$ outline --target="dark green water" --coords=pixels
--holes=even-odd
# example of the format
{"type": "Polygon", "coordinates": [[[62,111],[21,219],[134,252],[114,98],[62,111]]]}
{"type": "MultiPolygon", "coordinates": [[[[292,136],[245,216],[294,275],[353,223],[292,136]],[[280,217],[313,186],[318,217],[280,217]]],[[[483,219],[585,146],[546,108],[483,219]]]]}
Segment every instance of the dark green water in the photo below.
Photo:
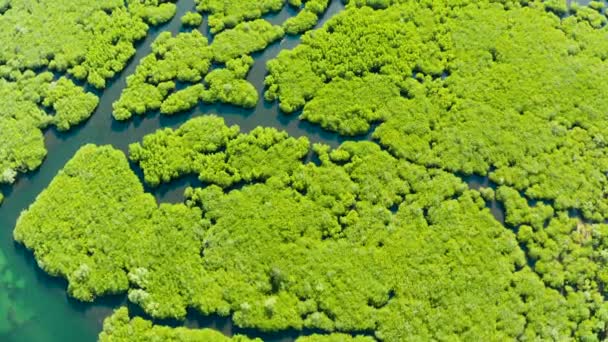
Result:
{"type": "MultiPolygon", "coordinates": [[[[20,213],[29,206],[63,166],[81,146],[90,143],[102,145],[108,144],[125,151],[129,144],[140,140],[143,136],[163,127],[176,127],[192,117],[213,113],[223,116],[228,124],[238,124],[243,131],[248,131],[259,125],[275,127],[286,131],[293,136],[306,136],[313,142],[322,142],[335,146],[344,140],[337,135],[324,131],[313,125],[298,120],[296,116],[283,116],[275,104],[260,102],[255,110],[245,110],[223,105],[201,105],[192,111],[172,117],[164,117],[155,112],[122,124],[111,119],[111,105],[119,96],[125,85],[126,76],[132,74],[140,60],[150,52],[150,45],[161,31],[170,31],[174,33],[181,31],[180,17],[195,6],[192,0],[179,0],[178,13],[172,21],[160,27],[151,29],[146,39],[139,43],[136,54],[127,67],[100,95],[100,104],[94,115],[84,124],[67,133],[61,133],[51,129],[45,133],[48,156],[38,171],[23,176],[11,187],[2,187],[6,199],[0,210],[0,341],[95,341],[102,327],[102,321],[114,308],[126,303],[125,296],[102,298],[94,303],[80,303],[69,298],[66,294],[66,281],[48,276],[39,269],[31,253],[13,241],[12,232],[20,213]]],[[[187,322],[165,322],[171,324],[184,324],[191,327],[212,327],[228,334],[243,332],[253,336],[261,336],[270,341],[292,341],[297,332],[288,332],[265,336],[254,331],[240,331],[232,327],[229,319],[218,317],[202,317],[192,314],[187,322]]],[[[256,62],[248,77],[262,95],[266,61],[273,58],[283,49],[291,49],[299,43],[299,37],[287,37],[281,41],[270,46],[263,52],[254,55],[256,62]]],[[[182,202],[183,188],[196,180],[187,178],[170,185],[154,189],[158,202],[182,202]]],[[[267,15],[266,19],[277,25],[293,14],[293,10],[287,8],[279,13],[267,15]]],[[[341,0],[332,0],[331,5],[319,25],[343,8],[341,0]]],[[[356,139],[369,139],[367,135],[356,139]]],[[[207,33],[205,28],[201,27],[202,32],[207,33]]]]}

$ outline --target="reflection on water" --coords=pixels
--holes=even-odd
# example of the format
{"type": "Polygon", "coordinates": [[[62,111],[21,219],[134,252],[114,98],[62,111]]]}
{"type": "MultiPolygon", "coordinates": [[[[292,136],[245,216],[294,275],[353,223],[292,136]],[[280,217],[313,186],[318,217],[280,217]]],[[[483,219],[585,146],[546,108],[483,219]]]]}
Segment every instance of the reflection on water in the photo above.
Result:
{"type": "MultiPolygon", "coordinates": [[[[38,170],[22,176],[12,187],[0,185],[2,192],[7,196],[0,209],[0,250],[5,253],[0,255],[0,341],[17,341],[21,342],[38,341],[95,341],[102,326],[102,321],[116,307],[127,304],[125,296],[115,296],[98,299],[93,303],[82,303],[69,298],[66,293],[67,281],[49,276],[38,267],[32,253],[13,241],[12,231],[19,214],[29,206],[63,166],[82,145],[90,143],[102,145],[110,144],[126,152],[129,144],[140,140],[143,136],[163,127],[177,127],[192,117],[212,113],[223,116],[229,125],[236,124],[244,131],[249,131],[259,125],[275,127],[286,131],[293,136],[307,136],[313,142],[322,142],[336,147],[343,139],[337,135],[323,130],[311,124],[297,120],[297,115],[286,116],[280,113],[277,105],[261,101],[254,110],[245,110],[225,105],[200,105],[189,112],[174,116],[161,116],[157,112],[122,123],[111,119],[112,104],[119,96],[126,83],[126,77],[134,72],[141,59],[151,52],[151,44],[161,31],[170,31],[176,33],[182,31],[180,19],[183,14],[194,9],[194,0],[179,0],[178,13],[170,22],[157,28],[151,28],[147,37],[139,43],[136,54],[122,73],[108,83],[108,87],[102,93],[88,88],[100,97],[100,104],[94,115],[84,124],[64,134],[50,128],[45,134],[48,157],[38,170]]],[[[204,317],[191,313],[185,325],[192,327],[212,327],[229,335],[236,332],[264,338],[268,341],[292,342],[299,333],[294,331],[265,335],[253,330],[243,330],[233,327],[230,319],[219,317],[204,317]]],[[[283,49],[291,49],[299,43],[299,37],[287,37],[275,43],[264,51],[253,55],[256,61],[248,77],[262,95],[266,61],[275,57],[283,49]]],[[[200,184],[196,177],[186,177],[168,185],[146,190],[154,193],[160,202],[182,202],[184,187],[200,184]]],[[[265,19],[278,24],[294,14],[294,10],[287,7],[280,12],[266,15],[265,19]]],[[[333,0],[319,25],[343,8],[341,0],[333,0]]],[[[205,24],[199,29],[211,39],[205,24]]],[[[141,314],[141,310],[131,306],[131,312],[141,314]]],[[[163,322],[183,326],[185,322],[163,322]]],[[[141,176],[141,170],[134,168],[141,176]]]]}

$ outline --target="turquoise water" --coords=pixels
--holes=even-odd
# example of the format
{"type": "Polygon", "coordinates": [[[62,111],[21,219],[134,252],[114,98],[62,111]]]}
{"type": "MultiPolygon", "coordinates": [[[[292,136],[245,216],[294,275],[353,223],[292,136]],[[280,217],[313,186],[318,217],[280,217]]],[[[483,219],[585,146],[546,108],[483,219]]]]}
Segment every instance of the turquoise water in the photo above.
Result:
{"type": "MultiPolygon", "coordinates": [[[[61,133],[51,129],[45,133],[48,155],[44,163],[37,171],[24,175],[11,187],[1,187],[7,198],[0,209],[0,341],[95,341],[102,327],[102,321],[115,308],[126,303],[125,296],[102,298],[93,303],[82,303],[69,298],[66,293],[66,281],[48,276],[39,269],[32,254],[13,241],[12,232],[20,213],[29,206],[63,166],[82,145],[90,143],[102,145],[108,144],[125,151],[129,144],[140,140],[143,136],[163,127],[177,127],[190,118],[200,115],[214,113],[223,116],[228,124],[238,124],[243,131],[248,131],[259,125],[276,127],[286,131],[293,136],[306,136],[313,142],[322,142],[335,146],[344,140],[337,135],[320,129],[316,126],[298,120],[296,115],[286,116],[280,113],[276,105],[261,101],[254,110],[245,110],[223,105],[201,105],[189,112],[170,117],[164,117],[155,112],[122,124],[111,119],[111,105],[119,96],[125,85],[126,76],[132,74],[140,60],[150,52],[150,45],[161,31],[170,31],[174,33],[181,31],[180,16],[194,8],[193,0],[179,0],[178,13],[172,21],[160,27],[151,29],[146,39],[139,43],[137,52],[126,68],[100,95],[100,105],[89,121],[67,133],[61,133]]],[[[218,317],[202,317],[192,314],[187,322],[163,322],[168,324],[195,327],[211,327],[228,334],[239,332],[264,337],[270,341],[291,341],[298,333],[293,331],[270,335],[263,335],[253,331],[243,331],[234,328],[229,319],[218,317]]],[[[270,46],[263,52],[254,55],[256,62],[248,77],[262,95],[266,61],[273,58],[283,49],[291,49],[299,43],[299,37],[288,37],[270,46]]],[[[193,178],[186,178],[153,191],[159,202],[182,202],[183,188],[197,181],[193,178]]],[[[287,8],[282,11],[264,17],[277,25],[293,14],[293,10],[287,8]]],[[[331,5],[319,25],[343,8],[341,0],[332,0],[331,5]]],[[[369,135],[354,139],[368,139],[369,135]]],[[[201,27],[202,31],[208,35],[205,28],[201,27]]]]}

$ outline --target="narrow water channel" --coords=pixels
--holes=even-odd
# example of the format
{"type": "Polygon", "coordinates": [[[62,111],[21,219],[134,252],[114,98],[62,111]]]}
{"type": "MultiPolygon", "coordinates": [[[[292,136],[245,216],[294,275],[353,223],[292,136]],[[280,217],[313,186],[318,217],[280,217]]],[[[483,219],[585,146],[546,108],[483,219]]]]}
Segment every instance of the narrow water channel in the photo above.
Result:
{"type": "MultiPolygon", "coordinates": [[[[134,72],[141,59],[151,52],[151,44],[161,32],[169,31],[175,34],[182,29],[180,22],[181,15],[194,8],[194,0],[178,0],[178,14],[168,23],[156,28],[151,28],[147,37],[138,44],[136,54],[122,72],[100,94],[100,104],[93,116],[84,124],[64,134],[51,128],[45,134],[48,156],[40,168],[34,172],[24,175],[11,187],[2,187],[6,197],[0,209],[0,266],[4,254],[6,271],[23,282],[23,289],[11,290],[8,300],[0,298],[0,306],[10,306],[7,319],[21,321],[6,333],[0,330],[0,341],[32,342],[37,341],[95,341],[102,327],[102,321],[115,308],[126,303],[125,296],[102,298],[93,303],[83,303],[70,299],[66,293],[67,283],[61,279],[50,277],[40,270],[32,254],[13,241],[12,232],[20,213],[28,207],[42,190],[46,188],[56,174],[82,145],[91,143],[101,145],[110,144],[126,152],[129,144],[140,140],[145,135],[165,127],[177,127],[192,117],[213,113],[223,116],[229,125],[238,124],[244,132],[260,125],[274,127],[285,130],[294,137],[306,136],[313,142],[321,142],[336,146],[344,140],[336,134],[328,132],[308,123],[299,121],[295,115],[287,116],[280,113],[276,104],[266,103],[262,100],[254,110],[246,110],[224,105],[201,105],[189,112],[167,118],[153,112],[125,123],[114,121],[111,116],[112,104],[119,96],[126,83],[126,77],[134,72]]],[[[299,43],[299,37],[287,37],[275,43],[264,51],[254,55],[256,62],[247,79],[259,90],[262,99],[266,61],[275,57],[282,49],[291,49],[299,43]]],[[[193,327],[211,327],[230,335],[235,331],[229,319],[217,317],[202,317],[194,315],[184,324],[193,327]]],[[[154,193],[158,200],[164,202],[181,202],[183,190],[192,180],[185,179],[169,186],[155,189],[154,193]]],[[[240,331],[264,337],[270,341],[292,341],[297,334],[293,331],[264,336],[251,331],[240,331]]],[[[277,25],[294,14],[292,9],[287,8],[278,13],[270,14],[264,17],[277,25]]],[[[345,7],[340,0],[332,0],[330,6],[318,26],[345,7]]],[[[200,30],[211,38],[204,24],[200,30]]],[[[0,292],[5,291],[2,286],[0,281],[0,292]]],[[[357,139],[368,139],[367,135],[357,139]]]]}

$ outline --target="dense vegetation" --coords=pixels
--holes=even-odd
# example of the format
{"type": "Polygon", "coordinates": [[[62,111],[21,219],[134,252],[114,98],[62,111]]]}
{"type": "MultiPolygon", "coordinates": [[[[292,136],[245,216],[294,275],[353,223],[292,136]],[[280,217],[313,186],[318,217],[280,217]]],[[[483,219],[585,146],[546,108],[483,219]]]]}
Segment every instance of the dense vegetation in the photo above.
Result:
{"type": "MultiPolygon", "coordinates": [[[[262,342],[262,339],[250,339],[241,335],[236,335],[230,338],[217,331],[209,329],[200,329],[172,328],[155,325],[151,322],[138,317],[130,319],[128,309],[123,307],[115,311],[113,315],[107,318],[104,322],[104,327],[102,332],[99,337],[99,342],[135,342],[156,341],[171,342],[175,341],[194,342],[262,342]]],[[[352,337],[348,335],[341,334],[321,335],[320,334],[297,338],[296,342],[372,342],[376,340],[366,337],[352,337]]]]}
{"type": "MultiPolygon", "coordinates": [[[[70,294],[86,301],[103,294],[129,291],[129,299],[157,318],[183,318],[189,306],[204,314],[232,315],[237,326],[274,331],[289,328],[316,328],[328,331],[370,331],[382,340],[465,338],[483,340],[515,338],[546,339],[556,336],[594,337],[603,332],[607,307],[592,284],[602,278],[597,257],[581,258],[567,266],[572,277],[581,277],[581,266],[589,267],[585,289],[569,285],[567,276],[563,287],[540,271],[531,269],[515,235],[494,219],[479,192],[469,189],[459,178],[439,169],[426,168],[395,157],[372,142],[346,143],[336,150],[317,144],[313,148],[321,164],[303,163],[310,147],[306,138],[294,139],[273,129],[259,128],[247,134],[238,133],[238,127],[226,127],[221,119],[211,116],[191,120],[175,131],[167,129],[146,137],[142,143],[131,146],[131,156],[142,168],[151,185],[187,174],[197,174],[208,186],[188,190],[186,205],[157,205],[142,189],[122,153],[107,147],[88,146],[82,149],[18,221],[14,237],[32,250],[45,271],[68,278],[70,294]]],[[[496,197],[505,199],[509,222],[537,222],[534,215],[547,215],[546,209],[528,209],[507,190],[498,190],[496,197]]],[[[526,241],[549,266],[562,260],[544,246],[534,247],[540,237],[530,233],[526,241]]],[[[555,233],[564,232],[568,222],[554,228],[555,233]]],[[[571,250],[571,256],[589,252],[571,250]]],[[[573,239],[570,248],[576,247],[579,240],[573,239]]]]}
{"type": "MultiPolygon", "coordinates": [[[[313,28],[317,23],[320,17],[326,10],[331,0],[305,0],[303,9],[294,17],[288,19],[284,22],[283,26],[286,32],[291,35],[303,33],[313,28]]],[[[302,0],[289,0],[289,3],[296,8],[302,6],[302,0]]]]}
{"type": "MultiPolygon", "coordinates": [[[[375,123],[374,142],[347,142],[335,149],[271,128],[259,127],[245,134],[214,115],[196,118],[175,129],[162,129],[129,146],[129,157],[143,172],[145,182],[152,187],[192,174],[203,184],[186,190],[184,203],[159,205],[144,190],[123,153],[110,147],[84,146],[17,222],[14,238],[33,251],[40,266],[48,273],[67,279],[71,296],[89,302],[102,295],[128,292],[128,299],[154,318],[184,318],[188,310],[231,317],[237,326],[268,331],[313,328],[329,334],[303,337],[297,341],[512,340],[602,340],[608,333],[608,223],[608,169],[605,84],[603,77],[608,69],[608,22],[601,2],[568,8],[564,1],[350,0],[346,9],[320,29],[306,33],[297,49],[285,51],[268,64],[266,100],[277,101],[286,114],[301,111],[300,118],[347,136],[365,134],[375,123]],[[462,178],[471,175],[488,177],[493,188],[470,189],[462,178]],[[504,208],[504,224],[488,210],[488,201],[498,201],[504,208]],[[365,335],[356,338],[341,333],[365,335]]],[[[209,24],[215,36],[211,45],[197,29],[175,35],[161,33],[114,106],[114,118],[122,120],[154,110],[170,115],[193,108],[200,102],[221,102],[251,108],[259,101],[256,89],[245,79],[254,62],[250,55],[284,36],[310,30],[329,1],[199,1],[197,10],[209,13],[209,24]],[[260,17],[287,4],[301,11],[278,27],[260,17]]],[[[97,99],[74,84],[72,77],[99,86],[111,73],[92,76],[86,67],[103,65],[104,58],[89,63],[87,52],[70,59],[54,52],[17,57],[1,52],[0,90],[9,104],[0,113],[0,138],[0,182],[12,183],[18,171],[36,169],[45,153],[40,129],[52,124],[64,130],[86,118],[97,105],[97,99]],[[43,67],[71,74],[57,79],[50,73],[29,70],[43,67]],[[26,67],[11,67],[15,57],[26,67]]],[[[126,309],[120,309],[106,321],[101,341],[146,340],[232,340],[214,331],[161,327],[139,318],[130,319],[126,309]]],[[[136,23],[130,30],[166,20],[175,9],[172,3],[128,1],[128,12],[117,3],[100,9],[109,18],[119,11],[136,23]]],[[[193,12],[183,19],[184,25],[197,26],[199,18],[193,12]]],[[[113,48],[103,47],[104,56],[112,56],[113,48]]],[[[127,46],[143,35],[132,34],[127,46]]]]}
{"type": "Polygon", "coordinates": [[[221,102],[247,108],[253,108],[258,103],[258,93],[254,86],[247,81],[246,77],[255,60],[249,54],[263,49],[272,42],[282,37],[284,33],[281,27],[274,26],[263,19],[239,24],[235,28],[221,32],[215,38],[212,44],[208,45],[207,39],[197,30],[179,34],[173,38],[169,32],[163,32],[153,44],[151,54],[142,59],[134,74],[128,77],[126,87],[118,100],[113,104],[115,119],[126,120],[136,114],[140,115],[157,109],[164,114],[173,114],[191,109],[201,101],[208,103],[221,102]],[[208,73],[213,62],[225,64],[223,68],[216,68],[208,73]],[[183,89],[175,90],[177,81],[187,86],[183,89]]]}
{"type": "Polygon", "coordinates": [[[243,181],[250,182],[264,179],[298,168],[303,158],[308,154],[309,146],[308,140],[304,138],[296,139],[288,137],[286,133],[270,128],[257,128],[248,134],[239,134],[238,126],[226,127],[222,119],[217,117],[203,117],[193,119],[174,131],[168,128],[145,137],[142,144],[134,144],[130,146],[130,158],[139,163],[144,172],[145,181],[152,186],[167,182],[187,174],[198,174],[201,181],[216,184],[224,188],[243,181]]]}
{"type": "Polygon", "coordinates": [[[3,101],[0,113],[0,183],[11,183],[15,181],[17,173],[34,170],[40,165],[46,154],[42,130],[54,124],[59,130],[67,130],[87,119],[97,107],[98,101],[96,96],[75,85],[72,79],[84,81],[97,88],[105,88],[106,81],[124,68],[128,60],[135,52],[134,43],[146,35],[148,24],[158,24],[172,18],[176,9],[175,4],[161,0],[95,1],[82,0],[66,1],[42,1],[14,0],[0,2],[0,95],[3,101]]]}
{"type": "Polygon", "coordinates": [[[302,33],[312,28],[317,22],[321,14],[326,10],[330,0],[247,0],[232,1],[216,0],[195,0],[198,11],[209,13],[209,26],[212,33],[217,33],[223,30],[232,28],[243,22],[250,21],[261,18],[265,14],[279,11],[287,4],[297,9],[303,8],[296,16],[287,20],[283,25],[288,34],[295,34],[302,33]]]}
{"type": "MultiPolygon", "coordinates": [[[[329,0],[313,0],[303,3],[298,0],[290,0],[288,5],[302,9],[297,15],[286,20],[282,26],[272,25],[269,21],[259,18],[265,13],[278,11],[287,3],[283,0],[277,1],[211,1],[199,0],[196,7],[199,11],[209,13],[208,25],[214,34],[213,43],[209,46],[206,38],[202,36],[198,30],[177,34],[174,38],[167,32],[162,34],[154,44],[152,53],[141,61],[134,75],[130,77],[120,98],[114,104],[114,117],[118,120],[126,120],[136,115],[158,110],[164,114],[174,114],[192,109],[201,101],[208,103],[219,102],[252,109],[258,102],[258,92],[246,79],[249,69],[254,64],[250,54],[264,50],[267,46],[283,37],[286,32],[290,34],[299,34],[311,29],[329,5],[329,0]],[[215,69],[208,74],[211,64],[224,67],[215,69]],[[178,74],[181,70],[187,70],[188,75],[178,74]],[[183,86],[181,90],[176,90],[178,83],[183,86]]],[[[180,19],[185,26],[200,26],[202,18],[198,13],[189,12],[180,19]]]]}
{"type": "Polygon", "coordinates": [[[186,342],[261,342],[261,339],[249,339],[243,336],[235,336],[231,338],[227,337],[220,332],[210,329],[201,329],[201,330],[182,328],[173,328],[155,325],[151,322],[138,317],[130,319],[128,309],[124,307],[115,311],[113,315],[105,319],[103,329],[99,337],[99,342],[143,342],[152,341],[175,342],[179,341],[186,342]]]}
{"type": "Polygon", "coordinates": [[[211,47],[215,60],[224,63],[232,59],[258,51],[263,50],[267,45],[280,38],[285,34],[282,27],[274,26],[265,20],[256,20],[254,21],[241,23],[234,28],[220,33],[216,36],[211,47]]]}
{"type": "Polygon", "coordinates": [[[200,211],[180,205],[165,205],[157,206],[153,197],[143,192],[143,187],[130,169],[126,158],[121,152],[108,147],[98,147],[88,144],[79,151],[38,198],[33,206],[20,217],[14,232],[15,239],[34,250],[39,266],[50,274],[67,278],[70,283],[68,290],[73,297],[89,302],[99,295],[123,292],[129,288],[129,278],[125,269],[133,265],[144,268],[147,262],[159,262],[154,253],[159,253],[158,244],[168,237],[164,230],[168,232],[178,228],[179,222],[183,223],[183,228],[191,232],[190,239],[196,239],[195,225],[201,225],[200,211]],[[140,240],[133,235],[135,229],[141,235],[140,240]],[[146,255],[141,253],[146,246],[150,254],[146,255]],[[95,241],[89,239],[95,235],[95,241]]]}
{"type": "Polygon", "coordinates": [[[217,33],[227,28],[231,28],[244,21],[258,19],[264,14],[279,11],[284,5],[286,0],[263,0],[265,1],[253,0],[225,1],[221,0],[195,0],[199,11],[209,13],[209,20],[208,24],[212,33],[217,33]]]}
{"type": "Polygon", "coordinates": [[[195,27],[199,27],[202,23],[203,19],[202,17],[199,13],[193,12],[187,12],[181,19],[182,25],[186,26],[195,27]]]}
{"type": "Polygon", "coordinates": [[[579,210],[586,219],[598,221],[608,218],[608,204],[606,193],[608,162],[604,140],[607,135],[602,112],[608,103],[605,97],[597,96],[604,87],[602,76],[607,70],[606,27],[595,28],[589,13],[601,14],[591,8],[579,9],[574,15],[561,19],[539,2],[531,2],[528,7],[510,3],[506,7],[496,2],[436,2],[425,4],[410,2],[380,10],[357,6],[365,1],[352,2],[348,10],[332,19],[323,29],[306,34],[301,45],[292,51],[283,51],[277,59],[269,63],[267,99],[279,99],[282,110],[289,112],[303,109],[302,118],[347,135],[366,133],[372,122],[383,122],[373,135],[396,156],[429,167],[438,167],[452,172],[487,175],[495,182],[516,188],[528,198],[550,200],[556,210],[579,210]]]}
{"type": "MultiPolygon", "coordinates": [[[[114,110],[113,114],[116,119],[123,120],[130,118],[134,114],[142,114],[148,111],[160,109],[164,101],[175,87],[175,81],[192,83],[200,81],[210,68],[212,56],[207,44],[207,40],[198,30],[180,34],[173,38],[170,32],[162,32],[152,45],[152,53],[141,60],[134,74],[127,77],[127,86],[123,91],[119,99],[113,106],[114,110]]],[[[168,106],[172,106],[173,99],[168,106]]]]}

